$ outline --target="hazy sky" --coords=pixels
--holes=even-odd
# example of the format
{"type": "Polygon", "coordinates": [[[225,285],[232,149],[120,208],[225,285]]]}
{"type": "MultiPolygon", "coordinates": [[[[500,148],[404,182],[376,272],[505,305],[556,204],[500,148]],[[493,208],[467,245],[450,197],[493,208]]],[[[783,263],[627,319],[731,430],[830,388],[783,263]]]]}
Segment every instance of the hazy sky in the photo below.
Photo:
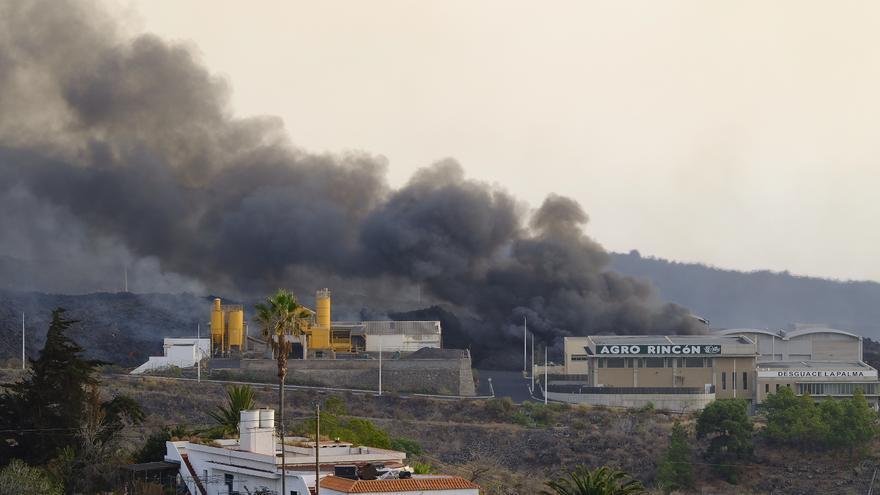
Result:
{"type": "Polygon", "coordinates": [[[767,268],[828,277],[880,280],[878,201],[880,142],[880,2],[777,1],[693,2],[656,1],[558,2],[472,1],[200,1],[144,0],[110,4],[132,32],[148,31],[195,46],[203,61],[231,84],[234,110],[240,115],[273,114],[283,117],[294,143],[313,151],[363,150],[388,157],[391,184],[401,185],[415,169],[445,157],[457,158],[472,177],[499,184],[535,206],[551,191],[576,198],[591,215],[589,233],[611,250],[639,249],[642,253],[739,269],[767,268]]]}

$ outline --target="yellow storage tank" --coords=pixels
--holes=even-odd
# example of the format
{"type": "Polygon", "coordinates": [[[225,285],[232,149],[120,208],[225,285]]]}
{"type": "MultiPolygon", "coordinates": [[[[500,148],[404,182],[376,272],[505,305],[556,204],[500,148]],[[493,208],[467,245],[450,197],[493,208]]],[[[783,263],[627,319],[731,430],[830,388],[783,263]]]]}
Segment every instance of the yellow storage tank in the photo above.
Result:
{"type": "Polygon", "coordinates": [[[228,337],[227,348],[237,347],[239,351],[242,349],[243,336],[244,330],[243,325],[243,310],[241,306],[233,306],[231,307],[227,307],[228,311],[226,316],[227,320],[228,337]]]}
{"type": "Polygon", "coordinates": [[[212,348],[215,352],[224,350],[224,342],[225,326],[223,308],[222,309],[221,299],[217,298],[214,301],[211,316],[211,334],[212,348]]]}
{"type": "Polygon", "coordinates": [[[331,348],[330,336],[331,320],[331,305],[330,290],[326,288],[317,291],[316,296],[316,325],[309,330],[309,348],[315,350],[327,350],[331,348]]]}

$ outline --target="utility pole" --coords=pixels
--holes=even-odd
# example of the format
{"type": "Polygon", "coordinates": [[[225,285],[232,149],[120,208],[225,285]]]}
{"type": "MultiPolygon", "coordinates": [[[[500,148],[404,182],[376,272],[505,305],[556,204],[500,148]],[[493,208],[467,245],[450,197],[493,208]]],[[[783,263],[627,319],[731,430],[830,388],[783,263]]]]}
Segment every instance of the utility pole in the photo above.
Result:
{"type": "Polygon", "coordinates": [[[197,339],[196,344],[197,360],[196,364],[197,368],[197,383],[200,383],[202,351],[200,345],[200,322],[197,322],[197,339]]]}
{"type": "Polygon", "coordinates": [[[128,293],[128,288],[127,269],[127,264],[124,268],[124,292],[128,293]]]}
{"type": "Polygon", "coordinates": [[[380,334],[379,339],[379,364],[378,387],[378,395],[381,396],[382,394],[382,337],[380,334]]]}
{"type": "Polygon", "coordinates": [[[25,314],[23,311],[22,316],[22,370],[26,370],[26,365],[25,342],[25,314]]]}
{"type": "Polygon", "coordinates": [[[535,381],[534,370],[535,366],[534,351],[535,338],[533,332],[531,335],[531,361],[532,369],[530,370],[531,384],[531,390],[533,393],[535,386],[535,381]]]}
{"type": "Polygon", "coordinates": [[[527,369],[527,340],[528,342],[527,333],[527,321],[524,315],[524,325],[523,332],[524,330],[523,353],[523,372],[525,376],[527,369]]]}
{"type": "Polygon", "coordinates": [[[316,451],[315,470],[316,479],[315,486],[315,494],[319,495],[320,491],[320,463],[319,459],[320,455],[319,451],[320,447],[320,403],[316,403],[316,408],[315,447],[316,451]]]}
{"type": "Polygon", "coordinates": [[[545,377],[544,390],[543,389],[544,395],[544,404],[546,405],[548,402],[547,391],[549,387],[548,359],[548,349],[545,343],[544,369],[545,373],[544,372],[545,377]]]}

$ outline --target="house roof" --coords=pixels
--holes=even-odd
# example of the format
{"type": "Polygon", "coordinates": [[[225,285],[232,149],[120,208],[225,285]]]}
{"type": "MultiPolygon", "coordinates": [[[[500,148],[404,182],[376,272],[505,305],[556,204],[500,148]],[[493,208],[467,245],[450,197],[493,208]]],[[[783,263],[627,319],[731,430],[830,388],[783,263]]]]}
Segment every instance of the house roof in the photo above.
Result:
{"type": "Polygon", "coordinates": [[[478,485],[459,477],[445,476],[428,476],[405,479],[363,480],[354,480],[333,476],[329,476],[322,479],[320,483],[321,487],[345,493],[376,493],[422,491],[468,489],[481,489],[478,485]]]}

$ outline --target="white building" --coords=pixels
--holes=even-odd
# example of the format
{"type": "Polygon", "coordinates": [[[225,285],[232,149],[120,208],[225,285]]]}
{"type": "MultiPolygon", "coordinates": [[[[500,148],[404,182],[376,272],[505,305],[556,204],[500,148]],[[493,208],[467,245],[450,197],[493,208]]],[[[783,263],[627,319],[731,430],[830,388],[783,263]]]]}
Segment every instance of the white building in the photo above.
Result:
{"type": "Polygon", "coordinates": [[[480,487],[472,482],[459,477],[427,475],[416,475],[408,478],[380,479],[372,480],[357,480],[334,476],[323,477],[320,484],[322,494],[329,495],[346,495],[351,493],[381,495],[479,495],[480,487]]]}
{"type": "Polygon", "coordinates": [[[131,372],[131,374],[140,374],[149,371],[159,370],[173,366],[181,368],[187,368],[195,366],[201,359],[210,356],[210,351],[211,343],[210,339],[186,338],[164,338],[164,356],[152,356],[143,364],[131,372]]]}
{"type": "MultiPolygon", "coordinates": [[[[240,426],[240,439],[227,439],[195,443],[187,441],[167,442],[165,460],[180,465],[180,476],[192,495],[225,495],[237,493],[258,493],[263,490],[272,493],[281,493],[281,471],[282,459],[280,445],[275,439],[274,410],[270,409],[241,411],[240,426]]],[[[370,447],[359,447],[343,442],[320,442],[320,471],[322,477],[333,474],[337,465],[360,466],[367,464],[380,465],[389,470],[404,468],[406,453],[370,447]]],[[[289,495],[309,495],[309,487],[315,487],[315,443],[304,438],[292,438],[285,447],[286,467],[286,489],[289,495]]]]}

